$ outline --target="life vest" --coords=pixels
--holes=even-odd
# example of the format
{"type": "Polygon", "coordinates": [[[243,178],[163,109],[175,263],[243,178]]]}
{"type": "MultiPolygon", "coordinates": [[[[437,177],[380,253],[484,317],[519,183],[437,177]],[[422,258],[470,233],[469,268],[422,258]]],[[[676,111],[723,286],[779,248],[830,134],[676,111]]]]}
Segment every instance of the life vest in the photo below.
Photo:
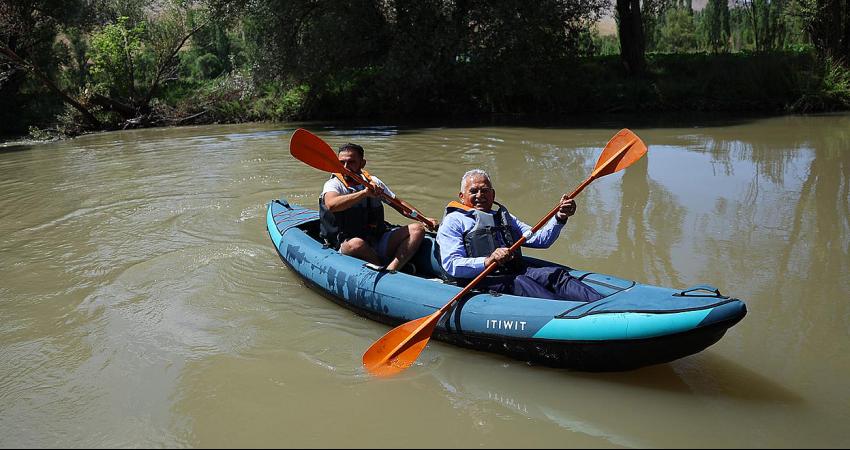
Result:
{"type": "MultiPolygon", "coordinates": [[[[463,243],[467,257],[488,257],[495,250],[500,247],[510,247],[519,239],[514,236],[509,224],[509,214],[506,208],[497,202],[493,202],[499,207],[495,213],[489,213],[472,208],[453,200],[447,205],[443,220],[444,222],[447,215],[453,212],[458,211],[475,219],[475,225],[462,235],[463,243]]],[[[493,274],[506,274],[520,271],[523,267],[521,250],[517,249],[514,253],[514,257],[511,261],[495,270],[493,274]]]]}
{"type": "MultiPolygon", "coordinates": [[[[374,245],[386,230],[383,206],[380,198],[366,197],[353,206],[343,211],[331,212],[324,203],[324,195],[319,198],[320,220],[320,236],[331,246],[337,250],[344,240],[359,237],[374,245]]],[[[354,192],[354,186],[350,186],[342,174],[336,173],[331,176],[339,179],[346,188],[354,192]]],[[[370,175],[364,169],[362,173],[364,180],[371,181],[370,175]]]]}

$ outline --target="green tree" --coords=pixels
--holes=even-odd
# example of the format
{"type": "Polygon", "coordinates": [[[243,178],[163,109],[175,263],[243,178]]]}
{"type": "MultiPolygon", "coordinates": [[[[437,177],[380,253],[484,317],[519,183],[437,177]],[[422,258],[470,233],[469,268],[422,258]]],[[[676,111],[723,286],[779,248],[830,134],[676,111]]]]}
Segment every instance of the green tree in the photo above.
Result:
{"type": "Polygon", "coordinates": [[[701,15],[701,34],[705,40],[706,47],[715,53],[723,52],[728,50],[731,36],[730,21],[730,14],[727,0],[709,0],[701,15]]]}
{"type": "Polygon", "coordinates": [[[755,48],[758,51],[768,51],[784,47],[785,34],[785,23],[783,15],[787,0],[740,0],[740,3],[746,13],[753,35],[755,48]]]}
{"type": "Polygon", "coordinates": [[[736,6],[730,10],[730,47],[731,51],[735,52],[755,49],[755,39],[747,11],[742,6],[736,6]]]}
{"type": "Polygon", "coordinates": [[[801,19],[803,27],[810,38],[812,43],[823,60],[834,60],[850,68],[850,0],[792,0],[790,10],[795,17],[801,19]]]}
{"type": "Polygon", "coordinates": [[[550,0],[530,3],[522,0],[497,2],[477,1],[469,11],[468,38],[464,40],[463,54],[468,55],[470,73],[481,82],[483,96],[485,91],[502,93],[500,101],[488,101],[486,107],[497,110],[517,110],[527,106],[536,108],[545,105],[551,105],[553,81],[540,75],[556,73],[570,61],[584,55],[583,51],[590,47],[584,40],[591,40],[590,30],[596,21],[604,3],[592,1],[574,2],[550,0]],[[535,79],[541,82],[528,82],[535,79]]]}
{"type": "Polygon", "coordinates": [[[388,49],[386,34],[387,21],[373,0],[257,0],[246,12],[245,22],[246,44],[250,58],[256,62],[255,73],[261,80],[275,80],[289,76],[301,79],[324,78],[334,72],[365,67],[381,62],[388,49]]]}
{"type": "MultiPolygon", "coordinates": [[[[119,114],[121,123],[115,124],[123,127],[144,125],[156,122],[163,119],[152,111],[151,103],[165,82],[176,79],[179,60],[178,55],[191,37],[211,21],[214,13],[209,3],[198,3],[181,0],[168,0],[158,5],[155,10],[146,7],[141,13],[130,11],[131,16],[120,16],[116,22],[101,27],[92,37],[92,57],[95,65],[91,68],[95,88],[90,101],[106,110],[119,114]],[[137,17],[135,23],[130,17],[137,17]],[[190,17],[200,18],[193,21],[190,17]]],[[[127,5],[123,4],[121,11],[127,12],[127,5]]]]}
{"type": "Polygon", "coordinates": [[[464,96],[483,109],[515,109],[520,101],[532,106],[535,100],[552,101],[541,94],[546,85],[528,81],[538,79],[541,73],[554,73],[556,66],[590,48],[590,29],[607,4],[607,0],[542,0],[537,2],[468,0],[447,1],[441,0],[256,0],[246,18],[245,27],[247,49],[257,63],[255,73],[260,81],[273,79],[294,85],[305,83],[311,86],[310,94],[318,103],[335,97],[336,106],[326,103],[320,106],[325,110],[340,109],[341,104],[348,108],[388,113],[393,108],[414,109],[419,113],[437,111],[445,103],[461,103],[458,96],[464,96]]]}
{"type": "Polygon", "coordinates": [[[91,58],[93,62],[91,73],[95,88],[98,92],[113,98],[122,98],[131,103],[138,101],[138,93],[136,79],[143,48],[143,38],[145,31],[145,23],[141,22],[132,27],[128,24],[129,18],[125,16],[119,18],[117,23],[105,25],[91,36],[91,58]]]}
{"type": "Polygon", "coordinates": [[[90,67],[89,56],[89,36],[85,31],[77,27],[64,27],[62,31],[64,38],[56,41],[55,46],[57,55],[62,53],[61,64],[64,68],[63,74],[64,80],[63,85],[67,86],[70,91],[80,92],[85,88],[90,67]]]}
{"type": "Polygon", "coordinates": [[[645,46],[646,50],[651,52],[657,50],[666,12],[670,7],[675,5],[674,0],[644,0],[642,4],[642,19],[645,38],[645,46]]]}
{"type": "MultiPolygon", "coordinates": [[[[233,69],[233,63],[238,61],[241,50],[228,31],[228,23],[220,20],[214,20],[207,26],[202,28],[194,34],[191,40],[191,48],[182,55],[183,62],[190,66],[188,72],[197,77],[209,79],[224,73],[230,73],[233,69]]],[[[199,18],[191,16],[193,22],[199,18]]]]}
{"type": "Polygon", "coordinates": [[[692,12],[685,6],[678,6],[667,10],[658,46],[659,50],[672,53],[682,53],[694,51],[697,47],[696,34],[696,29],[693,18],[692,12]]]}
{"type": "MultiPolygon", "coordinates": [[[[69,92],[59,84],[58,74],[60,70],[61,55],[57,55],[54,43],[61,27],[85,26],[90,25],[94,3],[86,0],[32,0],[17,2],[5,1],[0,3],[0,72],[0,89],[10,93],[4,93],[3,98],[13,98],[24,83],[24,76],[29,76],[36,80],[63,102],[77,110],[85,119],[91,127],[100,127],[99,121],[73,92],[69,92]]],[[[13,104],[7,107],[12,110],[18,107],[13,104]]]]}

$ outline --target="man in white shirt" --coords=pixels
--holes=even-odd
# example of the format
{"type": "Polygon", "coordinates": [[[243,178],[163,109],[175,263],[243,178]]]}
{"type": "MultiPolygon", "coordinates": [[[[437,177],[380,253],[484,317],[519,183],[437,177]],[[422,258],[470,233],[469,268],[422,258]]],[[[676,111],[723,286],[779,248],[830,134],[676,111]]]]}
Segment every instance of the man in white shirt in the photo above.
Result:
{"type": "MultiPolygon", "coordinates": [[[[388,228],[384,218],[383,205],[381,201],[381,192],[397,200],[412,211],[417,211],[413,207],[397,197],[381,180],[368,174],[364,169],[366,162],[364,150],[360,145],[348,143],[338,149],[338,159],[346,169],[361,176],[369,184],[365,186],[342,174],[334,174],[324,185],[320,200],[321,235],[329,244],[343,254],[355,257],[380,266],[385,266],[386,270],[399,270],[414,256],[420,245],[425,233],[425,227],[421,222],[415,222],[402,227],[388,228]]],[[[436,229],[437,223],[434,219],[425,218],[430,224],[429,228],[436,229]]],[[[413,218],[404,211],[390,204],[403,215],[413,218]]]]}

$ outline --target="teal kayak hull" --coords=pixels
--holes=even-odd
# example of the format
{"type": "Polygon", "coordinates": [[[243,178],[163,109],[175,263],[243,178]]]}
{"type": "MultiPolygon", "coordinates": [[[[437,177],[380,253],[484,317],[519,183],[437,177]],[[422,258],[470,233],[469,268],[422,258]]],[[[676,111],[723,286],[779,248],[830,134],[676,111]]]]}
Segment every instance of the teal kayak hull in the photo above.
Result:
{"type": "MultiPolygon", "coordinates": [[[[458,302],[439,320],[433,338],[468,348],[504,354],[514,358],[546,365],[589,371],[628,370],[648,365],[668,362],[702,351],[722,338],[726,331],[746,316],[746,304],[739,299],[721,295],[717,289],[704,285],[682,290],[643,284],[609,275],[570,269],[572,274],[606,296],[594,303],[523,297],[475,291],[458,302]]],[[[269,203],[266,218],[268,233],[282,261],[311,287],[341,305],[369,318],[393,326],[431,314],[451,300],[462,289],[439,278],[439,250],[432,235],[427,236],[414,260],[417,275],[385,271],[327,248],[318,238],[318,212],[277,199],[269,203]]],[[[553,264],[526,256],[529,265],[553,264]]]]}

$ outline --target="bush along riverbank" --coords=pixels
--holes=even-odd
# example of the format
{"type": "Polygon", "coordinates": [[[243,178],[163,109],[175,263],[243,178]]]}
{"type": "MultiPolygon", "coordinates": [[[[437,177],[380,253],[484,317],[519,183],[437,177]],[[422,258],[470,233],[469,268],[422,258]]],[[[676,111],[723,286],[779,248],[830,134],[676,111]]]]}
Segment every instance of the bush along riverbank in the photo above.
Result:
{"type": "MultiPolygon", "coordinates": [[[[625,75],[618,56],[585,58],[561,67],[550,67],[533,81],[494,89],[492,76],[481,77],[460,65],[453,79],[446,79],[414,91],[405,90],[403,80],[395,80],[379,68],[329,78],[313,85],[272,81],[257,83],[247,71],[233,71],[211,80],[179,79],[163,88],[161,96],[153,100],[151,119],[143,126],[164,126],[261,121],[450,117],[463,118],[493,114],[550,114],[678,112],[749,113],[777,114],[822,112],[850,109],[850,70],[831,62],[821,62],[806,52],[765,54],[657,54],[649,56],[647,73],[639,78],[625,75]]],[[[29,128],[34,138],[77,135],[85,130],[85,121],[75,110],[65,107],[52,122],[29,128]]],[[[133,127],[132,123],[123,123],[103,108],[93,108],[109,129],[133,127]]],[[[39,98],[30,104],[33,110],[56,111],[58,106],[39,98]]],[[[32,110],[25,118],[39,115],[32,110]]]]}

